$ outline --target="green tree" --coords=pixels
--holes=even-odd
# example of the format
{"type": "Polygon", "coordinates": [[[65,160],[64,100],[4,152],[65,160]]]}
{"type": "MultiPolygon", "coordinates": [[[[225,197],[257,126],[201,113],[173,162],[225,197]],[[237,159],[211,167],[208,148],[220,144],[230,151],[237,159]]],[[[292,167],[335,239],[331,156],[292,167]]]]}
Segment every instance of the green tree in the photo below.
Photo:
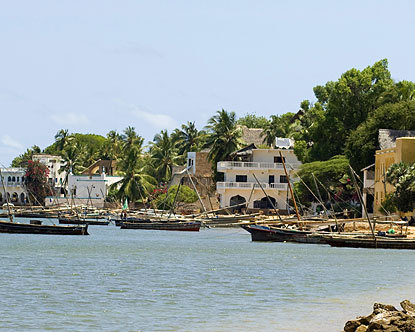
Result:
{"type": "Polygon", "coordinates": [[[198,131],[196,127],[194,122],[187,122],[187,124],[182,124],[181,129],[176,129],[172,135],[172,139],[178,151],[179,156],[183,156],[186,157],[187,152],[192,152],[190,151],[196,152],[201,150],[205,141],[206,137],[206,133],[203,131],[198,131]]]}
{"type": "Polygon", "coordinates": [[[316,201],[314,194],[317,196],[317,189],[315,185],[313,174],[316,177],[319,188],[318,189],[324,201],[332,200],[332,203],[350,200],[355,197],[355,191],[352,185],[350,177],[349,161],[343,156],[336,156],[327,161],[318,161],[307,163],[302,165],[298,174],[302,181],[295,183],[295,190],[301,202],[304,203],[316,201]],[[307,186],[313,191],[314,195],[307,189],[307,186]]]}
{"type": "Polygon", "coordinates": [[[386,180],[395,187],[395,191],[392,196],[394,205],[398,208],[399,211],[406,212],[413,211],[415,207],[415,164],[411,163],[403,163],[401,162],[390,166],[386,174],[386,180]]]}
{"type": "Polygon", "coordinates": [[[314,122],[311,133],[308,156],[311,160],[326,160],[337,154],[344,154],[344,145],[351,132],[367,119],[367,117],[385,102],[385,94],[394,84],[389,71],[387,59],[377,62],[372,66],[360,71],[354,68],[346,72],[335,82],[329,82],[324,86],[316,86],[313,90],[318,102],[318,106],[323,110],[323,117],[314,122]]]}
{"type": "Polygon", "coordinates": [[[193,203],[197,201],[198,199],[196,192],[187,186],[185,185],[180,186],[179,193],[178,190],[178,185],[173,185],[168,189],[168,193],[164,193],[158,196],[155,202],[154,201],[155,206],[159,209],[164,209],[168,210],[172,208],[177,191],[178,192],[177,196],[176,201],[176,206],[173,208],[177,208],[180,204],[193,203]]]}
{"type": "Polygon", "coordinates": [[[41,152],[41,150],[37,145],[33,145],[31,148],[27,149],[25,153],[13,159],[12,163],[11,164],[12,167],[21,167],[26,168],[29,160],[33,160],[32,159],[33,154],[36,154],[41,152]]]}
{"type": "Polygon", "coordinates": [[[122,135],[121,154],[117,166],[117,174],[123,177],[123,178],[112,186],[112,190],[117,189],[116,197],[122,201],[126,198],[131,202],[135,202],[148,196],[155,187],[156,181],[150,174],[150,168],[152,167],[144,157],[142,151],[142,147],[144,140],[141,136],[137,134],[134,127],[127,127],[122,135]]]}
{"type": "Polygon", "coordinates": [[[266,117],[262,116],[257,116],[254,114],[246,114],[246,115],[242,117],[237,120],[237,125],[249,127],[247,128],[261,128],[265,129],[268,125],[269,121],[266,117]]]}
{"type": "Polygon", "coordinates": [[[228,160],[231,153],[236,151],[243,145],[241,128],[236,125],[236,116],[234,112],[228,112],[223,109],[219,111],[212,117],[208,121],[207,129],[208,133],[208,137],[205,146],[211,149],[208,155],[209,160],[212,162],[212,167],[216,177],[217,162],[219,161],[228,160]]]}
{"type": "Polygon", "coordinates": [[[368,119],[355,129],[350,135],[346,142],[345,151],[346,156],[350,159],[351,164],[354,169],[359,170],[373,163],[374,159],[375,151],[379,149],[378,135],[379,129],[415,130],[415,100],[409,100],[391,104],[387,104],[380,107],[374,112],[369,115],[368,119]]]}
{"type": "Polygon", "coordinates": [[[154,167],[155,167],[156,179],[160,182],[169,182],[171,178],[172,174],[172,168],[176,165],[179,158],[177,151],[174,144],[172,139],[168,134],[167,130],[162,130],[160,133],[155,135],[150,151],[154,167]]]}
{"type": "Polygon", "coordinates": [[[55,136],[55,145],[56,149],[58,152],[63,150],[65,146],[68,141],[69,140],[73,138],[69,133],[68,129],[60,129],[55,136]]]}
{"type": "Polygon", "coordinates": [[[275,147],[275,141],[277,137],[292,137],[292,127],[293,123],[292,120],[295,114],[289,112],[279,116],[273,115],[271,116],[271,120],[265,125],[264,130],[261,135],[264,139],[264,143],[271,147],[275,147]]]}
{"type": "Polygon", "coordinates": [[[63,162],[63,164],[59,170],[59,173],[65,173],[64,188],[68,182],[68,177],[71,172],[75,175],[80,173],[84,168],[82,164],[83,155],[85,154],[85,147],[76,141],[71,141],[66,143],[64,150],[62,150],[61,155],[63,162]]]}

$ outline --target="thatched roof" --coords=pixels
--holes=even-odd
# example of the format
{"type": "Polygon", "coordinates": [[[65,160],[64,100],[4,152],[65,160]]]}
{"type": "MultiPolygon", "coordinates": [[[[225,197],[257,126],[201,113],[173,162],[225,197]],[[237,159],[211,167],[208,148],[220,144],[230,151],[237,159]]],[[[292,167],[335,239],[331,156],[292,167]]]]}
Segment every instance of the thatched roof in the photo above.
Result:
{"type": "Polygon", "coordinates": [[[250,128],[243,126],[242,127],[242,138],[243,140],[247,145],[254,144],[257,146],[264,144],[264,139],[261,135],[264,129],[260,128],[250,128]]]}

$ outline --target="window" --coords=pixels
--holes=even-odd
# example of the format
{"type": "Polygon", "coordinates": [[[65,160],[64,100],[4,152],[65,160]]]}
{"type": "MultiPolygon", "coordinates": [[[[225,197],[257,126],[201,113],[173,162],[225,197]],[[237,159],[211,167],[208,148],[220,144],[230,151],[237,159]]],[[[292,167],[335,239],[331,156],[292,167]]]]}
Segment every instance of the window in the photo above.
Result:
{"type": "Polygon", "coordinates": [[[280,183],[288,183],[287,176],[285,175],[280,175],[280,183]]]}
{"type": "Polygon", "coordinates": [[[194,162],[193,159],[188,159],[188,167],[189,167],[193,166],[194,162]]]}
{"type": "Polygon", "coordinates": [[[236,182],[247,182],[247,175],[236,175],[236,182]]]}
{"type": "Polygon", "coordinates": [[[282,159],[285,163],[285,157],[283,157],[283,159],[279,156],[274,156],[274,163],[282,163],[282,159]]]}
{"type": "Polygon", "coordinates": [[[275,183],[275,176],[273,175],[269,175],[269,182],[268,183],[270,184],[275,183]]]}
{"type": "Polygon", "coordinates": [[[8,182],[11,182],[12,181],[11,176],[8,176],[8,182]]]}
{"type": "Polygon", "coordinates": [[[12,178],[12,182],[15,182],[16,180],[14,176],[12,178]]]}

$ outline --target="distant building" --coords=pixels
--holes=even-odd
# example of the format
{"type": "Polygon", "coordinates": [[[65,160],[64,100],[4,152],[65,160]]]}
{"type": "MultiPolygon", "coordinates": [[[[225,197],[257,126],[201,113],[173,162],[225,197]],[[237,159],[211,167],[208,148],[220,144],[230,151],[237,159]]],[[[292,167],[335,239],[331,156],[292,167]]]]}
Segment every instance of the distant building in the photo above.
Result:
{"type": "MultiPolygon", "coordinates": [[[[384,201],[387,194],[394,192],[394,187],[386,181],[386,175],[388,168],[393,164],[403,162],[415,163],[415,137],[397,137],[398,132],[403,132],[401,131],[388,131],[396,135],[391,138],[382,140],[385,143],[380,145],[384,148],[376,151],[375,158],[375,170],[374,193],[374,213],[377,215],[381,214],[380,210],[381,208],[381,203],[384,201]]],[[[384,130],[383,131],[382,138],[386,137],[384,130]]],[[[409,131],[404,131],[404,133],[409,134],[409,131]]],[[[381,136],[381,133],[379,133],[379,140],[381,136]]]]}
{"type": "Polygon", "coordinates": [[[85,170],[81,173],[84,175],[95,175],[105,173],[111,176],[112,176],[116,174],[116,170],[117,162],[114,160],[101,160],[101,159],[95,162],[85,170]]]}
{"type": "Polygon", "coordinates": [[[290,177],[294,176],[294,171],[297,171],[301,164],[295,155],[292,147],[293,141],[289,139],[277,139],[276,144],[277,148],[273,149],[259,149],[253,144],[235,153],[234,159],[240,159],[237,161],[219,161],[217,166],[218,172],[224,172],[224,181],[216,184],[218,194],[220,195],[220,205],[222,208],[246,203],[246,207],[254,209],[271,209],[274,207],[281,210],[288,210],[288,199],[290,198],[287,178],[283,168],[282,158],[284,158],[290,177]],[[264,190],[269,197],[269,201],[264,192],[264,190]]]}
{"type": "Polygon", "coordinates": [[[1,168],[1,172],[4,183],[4,188],[0,177],[0,203],[5,204],[7,201],[16,205],[24,205],[28,203],[27,198],[27,193],[26,188],[24,183],[26,171],[22,168],[1,168]]]}
{"type": "Polygon", "coordinates": [[[63,193],[64,185],[66,174],[66,172],[59,172],[64,163],[61,157],[56,155],[42,154],[32,154],[32,161],[38,161],[43,164],[47,166],[49,171],[48,180],[49,185],[58,193],[63,193]]]}
{"type": "Polygon", "coordinates": [[[44,200],[46,205],[68,204],[92,206],[100,208],[104,207],[105,200],[107,196],[109,187],[122,179],[122,177],[116,176],[109,176],[102,172],[100,175],[77,175],[69,174],[68,179],[68,193],[67,197],[48,197],[44,200]]]}

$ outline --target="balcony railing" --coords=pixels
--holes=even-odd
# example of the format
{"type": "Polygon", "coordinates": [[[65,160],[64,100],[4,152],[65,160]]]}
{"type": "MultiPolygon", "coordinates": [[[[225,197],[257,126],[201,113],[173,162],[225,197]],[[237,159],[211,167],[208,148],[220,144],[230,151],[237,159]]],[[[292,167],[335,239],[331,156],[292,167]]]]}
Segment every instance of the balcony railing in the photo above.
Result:
{"type": "MultiPolygon", "coordinates": [[[[259,184],[258,183],[246,182],[217,182],[217,189],[230,189],[234,188],[243,189],[251,189],[251,191],[254,186],[256,190],[261,188],[259,184]]],[[[289,184],[285,183],[270,183],[272,184],[265,183],[261,183],[262,188],[265,189],[287,190],[289,184]]]]}
{"type": "MultiPolygon", "coordinates": [[[[256,162],[248,162],[228,161],[223,161],[218,163],[217,167],[218,171],[222,170],[231,169],[256,169],[260,170],[269,169],[283,169],[283,164],[281,163],[256,162]]],[[[290,170],[292,165],[293,169],[298,169],[301,164],[299,163],[287,163],[287,169],[290,170]]]]}

